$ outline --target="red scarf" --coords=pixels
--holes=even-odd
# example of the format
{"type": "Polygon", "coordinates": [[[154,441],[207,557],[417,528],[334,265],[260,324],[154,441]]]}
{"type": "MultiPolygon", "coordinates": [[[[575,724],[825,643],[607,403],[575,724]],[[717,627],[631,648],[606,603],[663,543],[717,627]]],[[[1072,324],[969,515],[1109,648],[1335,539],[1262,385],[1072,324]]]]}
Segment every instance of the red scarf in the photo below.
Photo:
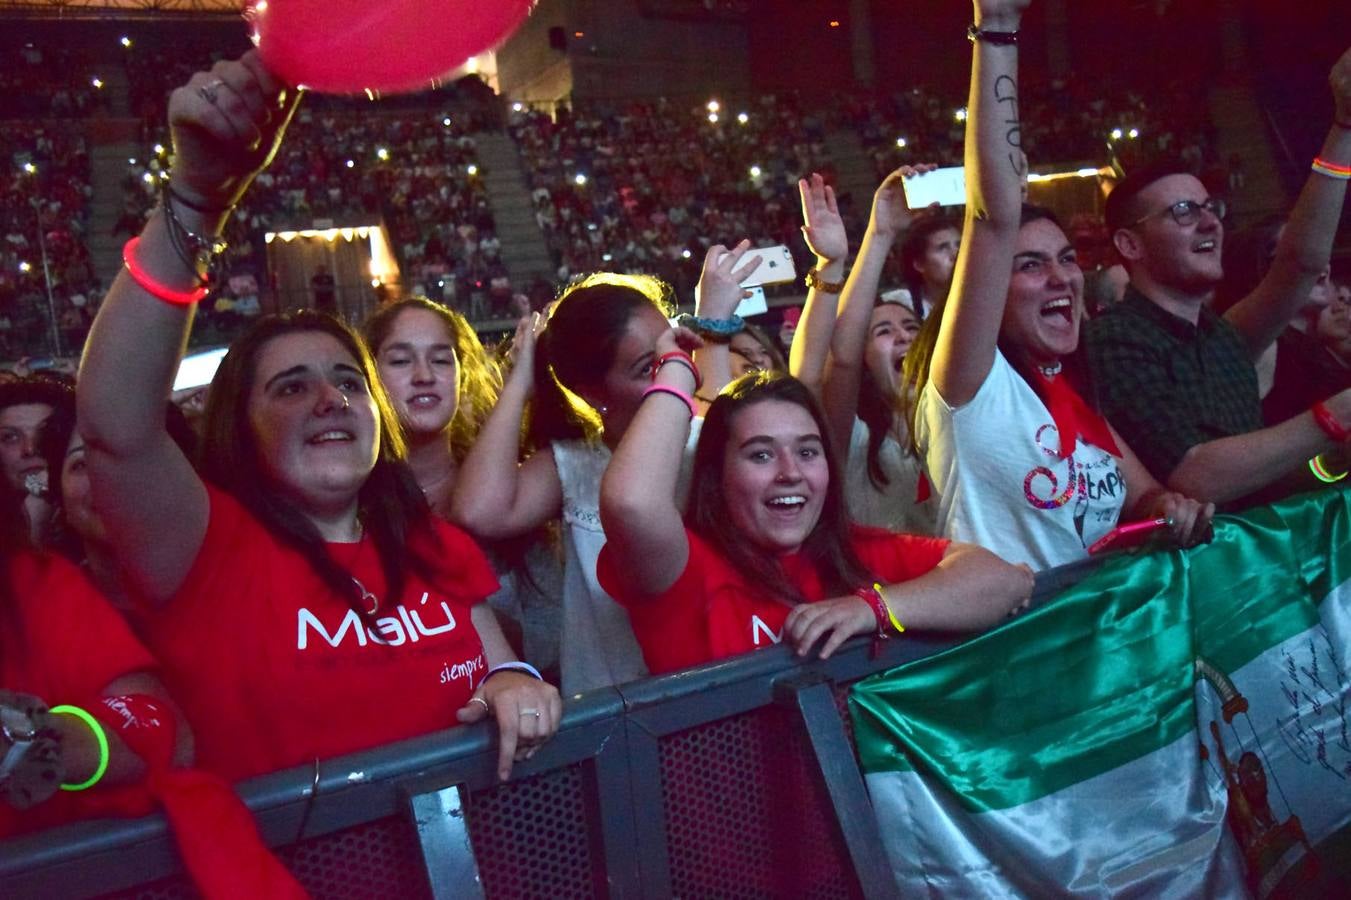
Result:
{"type": "Polygon", "coordinates": [[[145,762],[150,772],[144,786],[163,807],[186,868],[203,897],[212,900],[245,897],[273,900],[305,900],[307,893],[262,842],[251,814],[225,779],[202,770],[172,767],[171,759],[175,742],[176,725],[172,712],[157,699],[144,695],[128,695],[101,699],[87,707],[104,726],[118,737],[145,762]]]}
{"type": "Polygon", "coordinates": [[[1104,417],[1090,408],[1072,387],[1064,376],[1048,377],[1039,371],[1034,371],[1034,388],[1049,410],[1058,432],[1060,447],[1059,458],[1064,459],[1072,455],[1079,438],[1120,458],[1122,454],[1104,417]]]}

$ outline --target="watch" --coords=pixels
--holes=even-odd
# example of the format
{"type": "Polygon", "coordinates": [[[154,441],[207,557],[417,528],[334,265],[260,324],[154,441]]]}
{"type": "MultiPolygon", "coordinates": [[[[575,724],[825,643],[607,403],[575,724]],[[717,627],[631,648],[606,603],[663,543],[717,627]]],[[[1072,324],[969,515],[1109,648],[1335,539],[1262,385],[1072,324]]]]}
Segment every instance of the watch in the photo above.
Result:
{"type": "Polygon", "coordinates": [[[49,723],[47,705],[35,696],[0,690],[0,800],[17,809],[26,809],[44,801],[55,793],[62,780],[64,773],[60,732],[49,723]]]}
{"type": "Polygon", "coordinates": [[[18,707],[0,703],[0,741],[4,742],[5,747],[3,757],[0,757],[0,783],[7,781],[10,775],[20,764],[24,757],[37,741],[38,735],[37,726],[26,712],[18,707]]]}
{"type": "Polygon", "coordinates": [[[985,30],[972,23],[967,30],[967,38],[972,42],[981,41],[994,46],[1012,46],[1018,43],[1018,31],[1008,32],[985,30]]]}

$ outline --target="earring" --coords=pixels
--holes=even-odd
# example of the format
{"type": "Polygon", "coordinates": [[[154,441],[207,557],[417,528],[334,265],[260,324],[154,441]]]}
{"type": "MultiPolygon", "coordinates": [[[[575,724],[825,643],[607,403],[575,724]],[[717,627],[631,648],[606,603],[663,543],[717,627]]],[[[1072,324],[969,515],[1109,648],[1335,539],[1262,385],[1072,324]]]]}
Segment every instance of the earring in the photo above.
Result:
{"type": "Polygon", "coordinates": [[[598,408],[599,413],[603,418],[607,414],[608,410],[607,406],[602,404],[598,408]]]}

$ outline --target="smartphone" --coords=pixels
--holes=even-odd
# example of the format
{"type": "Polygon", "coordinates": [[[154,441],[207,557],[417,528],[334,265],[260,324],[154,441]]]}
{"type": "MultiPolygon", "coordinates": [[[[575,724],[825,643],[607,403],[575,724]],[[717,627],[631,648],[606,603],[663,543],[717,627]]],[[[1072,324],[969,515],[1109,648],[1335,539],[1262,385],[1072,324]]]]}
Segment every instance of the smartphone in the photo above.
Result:
{"type": "Polygon", "coordinates": [[[908,206],[913,210],[919,210],[937,203],[941,206],[958,206],[966,204],[966,186],[964,166],[935,169],[926,173],[903,179],[902,183],[908,206]]]}
{"type": "Polygon", "coordinates": [[[172,389],[176,391],[199,387],[210,384],[220,363],[229,347],[222,347],[186,356],[181,362],[172,389]]]}
{"type": "Polygon", "coordinates": [[[1159,536],[1167,529],[1168,521],[1165,517],[1159,519],[1134,522],[1119,526],[1097,541],[1088,548],[1088,554],[1093,555],[1110,551],[1116,551],[1140,547],[1159,536]]]}
{"type": "Polygon", "coordinates": [[[752,248],[743,255],[737,265],[738,270],[755,258],[760,258],[762,262],[742,283],[743,288],[752,288],[764,285],[785,283],[794,281],[797,277],[792,257],[788,247],[784,245],[778,245],[766,248],[752,248]]]}
{"type": "Polygon", "coordinates": [[[767,300],[763,288],[759,287],[748,288],[750,296],[743,299],[735,310],[735,315],[744,319],[750,317],[764,314],[768,312],[767,300]]]}

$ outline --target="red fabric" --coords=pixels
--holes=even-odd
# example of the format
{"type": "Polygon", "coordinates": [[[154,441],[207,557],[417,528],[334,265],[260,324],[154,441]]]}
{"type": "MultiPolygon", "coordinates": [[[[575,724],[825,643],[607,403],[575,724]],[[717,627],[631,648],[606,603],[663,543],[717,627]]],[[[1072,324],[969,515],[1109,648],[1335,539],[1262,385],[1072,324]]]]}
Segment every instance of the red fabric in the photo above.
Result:
{"type": "Polygon", "coordinates": [[[176,722],[163,701],[141,695],[101,698],[108,685],[125,676],[154,669],[157,665],[121,617],[74,566],[59,558],[20,552],[10,557],[8,573],[12,603],[0,611],[0,686],[39,697],[50,704],[73,703],[87,709],[146,762],[152,774],[146,783],[115,787],[104,785],[82,792],[59,792],[33,809],[20,812],[0,803],[0,838],[87,818],[147,815],[162,801],[190,874],[206,898],[246,897],[299,898],[306,894],[263,845],[248,811],[224,780],[191,770],[170,770],[176,722]]]}
{"type": "MultiPolygon", "coordinates": [[[[0,685],[8,690],[35,695],[50,705],[70,702],[87,708],[109,683],[128,675],[156,668],[154,660],[133,635],[122,616],[114,610],[77,568],[60,558],[23,552],[10,555],[8,572],[12,602],[0,611],[0,685]]],[[[154,809],[148,794],[141,785],[81,792],[59,791],[45,803],[21,813],[0,802],[0,838],[97,815],[142,815],[154,809]]]]}
{"type": "Polygon", "coordinates": [[[253,897],[283,900],[308,896],[288,870],[266,849],[250,812],[222,777],[198,769],[172,769],[177,727],[173,712],[164,702],[144,695],[122,695],[104,698],[89,708],[111,734],[115,734],[149,767],[148,790],[162,805],[186,868],[206,900],[253,897]]]}
{"type": "MultiPolygon", "coordinates": [[[[607,544],[598,558],[598,577],[603,588],[628,610],[634,631],[652,675],[662,673],[779,643],[783,625],[791,608],[756,589],[701,537],[686,529],[690,550],[685,570],[668,591],[654,597],[626,594],[616,569],[620,564],[607,544]]],[[[867,570],[884,585],[904,582],[929,572],[940,562],[950,543],[946,540],[899,534],[857,526],[851,533],[854,549],[867,570]]],[[[811,602],[828,598],[816,572],[798,555],[780,558],[789,578],[811,602]]]]}
{"type": "MultiPolygon", "coordinates": [[[[380,600],[375,639],[341,597],[327,588],[300,554],[280,544],[228,494],[209,488],[211,513],[206,539],[181,590],[166,606],[145,615],[142,633],[161,661],[165,682],[186,713],[195,733],[198,765],[234,781],[283,768],[356,751],[451,726],[487,668],[481,643],[470,619],[471,607],[498,588],[493,572],[482,553],[464,533],[438,520],[432,526],[443,547],[430,556],[438,565],[431,585],[410,573],[400,604],[388,597],[373,542],[329,545],[331,554],[380,600]]],[[[410,543],[427,547],[431,533],[410,535],[410,543]]]]}
{"type": "Polygon", "coordinates": [[[1059,458],[1064,459],[1072,455],[1079,438],[1120,458],[1121,454],[1105,418],[1088,406],[1063,376],[1049,378],[1038,372],[1034,376],[1037,380],[1036,391],[1046,405],[1056,426],[1060,445],[1059,458]]]}

